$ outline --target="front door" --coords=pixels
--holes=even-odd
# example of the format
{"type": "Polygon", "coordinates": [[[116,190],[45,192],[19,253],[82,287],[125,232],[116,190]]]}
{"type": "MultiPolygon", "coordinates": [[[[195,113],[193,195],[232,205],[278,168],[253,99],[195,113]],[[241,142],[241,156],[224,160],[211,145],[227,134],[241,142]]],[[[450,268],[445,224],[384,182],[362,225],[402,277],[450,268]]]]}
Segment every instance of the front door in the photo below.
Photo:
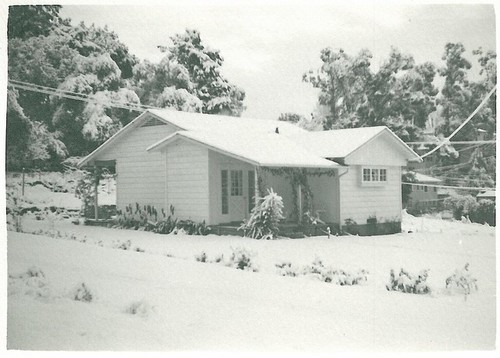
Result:
{"type": "Polygon", "coordinates": [[[247,199],[248,185],[244,180],[244,170],[228,167],[230,168],[221,168],[222,209],[222,214],[227,218],[226,221],[231,222],[239,222],[248,217],[248,204],[247,199]]]}

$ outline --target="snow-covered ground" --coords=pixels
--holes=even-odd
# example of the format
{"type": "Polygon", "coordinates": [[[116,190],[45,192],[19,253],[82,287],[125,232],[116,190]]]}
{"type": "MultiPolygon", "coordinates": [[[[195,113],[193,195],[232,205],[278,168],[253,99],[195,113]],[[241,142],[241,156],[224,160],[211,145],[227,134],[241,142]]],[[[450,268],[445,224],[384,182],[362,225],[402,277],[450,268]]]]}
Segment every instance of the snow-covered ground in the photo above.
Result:
{"type": "Polygon", "coordinates": [[[320,237],[290,240],[261,241],[231,236],[214,236],[161,235],[145,232],[73,225],[67,221],[46,221],[24,220],[24,230],[59,230],[67,239],[8,232],[8,273],[15,276],[36,265],[45,273],[46,282],[33,281],[28,288],[21,279],[11,279],[8,300],[8,347],[12,349],[57,350],[142,350],[237,351],[411,350],[489,350],[495,347],[496,323],[495,230],[486,226],[426,218],[416,218],[405,215],[403,228],[413,233],[373,237],[320,237]],[[362,269],[369,270],[368,281],[363,285],[339,286],[304,277],[282,277],[277,274],[275,264],[287,261],[297,266],[311,264],[318,256],[326,265],[352,272],[362,269]],[[397,271],[402,268],[414,273],[430,268],[429,283],[433,290],[431,295],[418,295],[390,292],[385,289],[391,267],[397,271]],[[243,247],[253,252],[258,272],[242,271],[219,264],[197,262],[194,257],[204,251],[210,260],[222,254],[227,261],[235,247],[243,247]],[[471,274],[478,279],[479,290],[468,296],[447,293],[444,280],[468,262],[471,274]],[[95,300],[89,303],[72,300],[69,293],[82,281],[94,292],[95,300]],[[139,301],[143,314],[127,313],[129,307],[139,301]],[[130,251],[115,248],[130,240],[130,251]],[[42,297],[33,297],[40,291],[42,297]]]}

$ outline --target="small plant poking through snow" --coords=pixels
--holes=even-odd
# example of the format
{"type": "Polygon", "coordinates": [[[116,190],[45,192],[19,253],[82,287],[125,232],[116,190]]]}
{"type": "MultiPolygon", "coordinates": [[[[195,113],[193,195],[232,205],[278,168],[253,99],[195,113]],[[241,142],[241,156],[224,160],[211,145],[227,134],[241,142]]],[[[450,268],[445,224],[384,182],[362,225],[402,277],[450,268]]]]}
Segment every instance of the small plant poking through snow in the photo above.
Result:
{"type": "Polygon", "coordinates": [[[76,286],[70,294],[70,298],[71,298],[76,301],[91,302],[95,299],[95,295],[93,293],[89,288],[84,282],[82,282],[76,286]]]}
{"type": "Polygon", "coordinates": [[[303,276],[314,278],[324,282],[345,286],[358,285],[367,282],[368,278],[369,272],[363,269],[358,271],[355,273],[348,272],[340,269],[334,269],[329,266],[325,266],[320,258],[316,258],[311,265],[307,265],[301,268],[296,267],[289,262],[285,262],[275,265],[278,270],[278,274],[284,276],[297,277],[302,275],[303,276]]]}
{"type": "Polygon", "coordinates": [[[259,271],[255,264],[254,259],[256,255],[255,253],[248,250],[244,248],[238,247],[233,249],[233,251],[229,259],[229,261],[226,265],[230,267],[233,267],[237,269],[255,272],[259,271]]]}
{"type": "Polygon", "coordinates": [[[477,282],[476,278],[472,277],[469,271],[469,264],[467,263],[462,270],[456,270],[454,274],[450,276],[446,279],[446,289],[450,292],[456,292],[457,289],[459,293],[465,294],[465,299],[471,293],[478,290],[477,282]]]}
{"type": "Polygon", "coordinates": [[[115,243],[115,248],[125,250],[130,250],[131,248],[131,242],[132,241],[128,240],[125,242],[120,242],[116,244],[115,243]]]}
{"type": "Polygon", "coordinates": [[[139,301],[137,301],[132,303],[126,308],[125,312],[134,315],[140,316],[144,318],[151,316],[151,314],[155,312],[155,307],[151,306],[147,301],[143,300],[139,301]]]}
{"type": "Polygon", "coordinates": [[[272,239],[276,238],[279,231],[278,225],[280,221],[284,219],[283,212],[283,202],[282,197],[275,193],[272,189],[268,189],[268,193],[252,210],[250,218],[240,226],[239,230],[244,230],[245,236],[249,236],[255,239],[272,239]]]}
{"type": "Polygon", "coordinates": [[[196,255],[195,257],[196,261],[205,263],[209,261],[208,260],[207,256],[205,252],[202,252],[200,255],[196,255]]]}
{"type": "Polygon", "coordinates": [[[297,277],[299,274],[299,269],[293,265],[292,264],[291,262],[283,262],[274,266],[277,268],[277,273],[282,276],[297,277]]]}
{"type": "Polygon", "coordinates": [[[23,273],[15,275],[9,275],[9,280],[8,291],[9,295],[16,294],[22,294],[31,296],[37,298],[46,298],[50,296],[49,284],[44,273],[41,269],[36,266],[33,266],[23,273]]]}
{"type": "Polygon", "coordinates": [[[429,294],[431,290],[426,281],[427,281],[429,270],[423,270],[417,275],[413,275],[401,268],[399,275],[396,275],[393,269],[391,269],[390,274],[390,282],[386,286],[387,290],[392,291],[397,291],[405,293],[422,294],[429,294]]]}

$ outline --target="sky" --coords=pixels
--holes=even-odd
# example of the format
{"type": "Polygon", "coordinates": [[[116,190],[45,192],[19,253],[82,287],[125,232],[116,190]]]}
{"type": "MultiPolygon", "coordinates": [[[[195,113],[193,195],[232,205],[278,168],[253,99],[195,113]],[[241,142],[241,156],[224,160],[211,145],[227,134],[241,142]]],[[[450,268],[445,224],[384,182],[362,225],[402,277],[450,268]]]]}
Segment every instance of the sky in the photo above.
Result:
{"type": "Polygon", "coordinates": [[[230,82],[244,89],[246,93],[245,103],[247,108],[242,116],[276,120],[282,112],[294,112],[308,116],[315,108],[318,92],[311,85],[302,81],[302,75],[310,69],[318,69],[321,64],[319,54],[324,47],[341,48],[353,56],[365,47],[373,53],[372,66],[375,71],[388,56],[391,45],[413,55],[417,63],[431,61],[439,66],[446,42],[462,42],[472,60],[472,50],[480,47],[496,50],[495,8],[491,3],[481,5],[473,3],[460,5],[451,3],[441,5],[425,4],[417,1],[400,3],[375,1],[352,2],[326,1],[201,1],[193,0],[157,2],[143,0],[137,5],[111,3],[107,5],[63,5],[61,15],[72,19],[73,25],[83,21],[87,24],[105,25],[118,34],[120,40],[128,46],[130,51],[142,60],[158,61],[163,56],[156,46],[170,44],[170,36],[182,32],[187,28],[198,29],[205,44],[220,51],[224,59],[223,73],[230,82]]]}

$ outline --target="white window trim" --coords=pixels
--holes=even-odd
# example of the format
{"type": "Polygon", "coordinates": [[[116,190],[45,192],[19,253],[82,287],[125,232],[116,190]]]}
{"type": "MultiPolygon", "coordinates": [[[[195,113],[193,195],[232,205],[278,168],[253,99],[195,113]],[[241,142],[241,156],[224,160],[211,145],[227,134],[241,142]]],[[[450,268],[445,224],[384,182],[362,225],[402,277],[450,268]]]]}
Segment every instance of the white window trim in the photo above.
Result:
{"type": "Polygon", "coordinates": [[[371,166],[362,166],[361,169],[361,185],[364,186],[384,186],[388,184],[388,173],[389,171],[387,167],[371,166]],[[380,174],[381,170],[385,170],[386,174],[386,176],[385,174],[386,180],[384,181],[380,181],[380,174]],[[365,182],[364,178],[364,174],[365,170],[370,170],[369,174],[370,180],[365,182]],[[374,181],[372,180],[373,176],[373,170],[377,170],[378,172],[377,180],[374,181]]]}

